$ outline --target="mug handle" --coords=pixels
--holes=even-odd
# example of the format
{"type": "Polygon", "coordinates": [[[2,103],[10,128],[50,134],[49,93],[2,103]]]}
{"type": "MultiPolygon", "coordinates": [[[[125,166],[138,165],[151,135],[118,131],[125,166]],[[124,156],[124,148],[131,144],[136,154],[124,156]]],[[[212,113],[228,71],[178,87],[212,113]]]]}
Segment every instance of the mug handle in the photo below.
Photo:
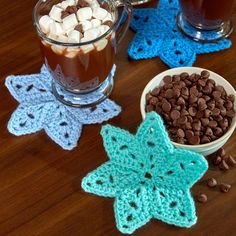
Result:
{"type": "Polygon", "coordinates": [[[133,8],[129,0],[116,0],[115,3],[117,7],[123,7],[124,9],[122,13],[119,21],[115,29],[116,35],[117,44],[119,44],[122,40],[129,27],[131,21],[133,10],[133,8]],[[125,12],[127,16],[124,22],[123,21],[124,14],[125,12]]]}

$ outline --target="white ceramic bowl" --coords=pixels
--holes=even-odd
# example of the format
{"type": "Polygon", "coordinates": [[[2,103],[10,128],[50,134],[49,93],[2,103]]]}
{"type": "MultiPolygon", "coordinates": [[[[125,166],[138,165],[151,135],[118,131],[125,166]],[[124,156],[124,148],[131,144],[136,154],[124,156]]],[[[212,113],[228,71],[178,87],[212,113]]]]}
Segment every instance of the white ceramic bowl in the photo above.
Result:
{"type": "MultiPolygon", "coordinates": [[[[163,72],[157,75],[151,80],[149,82],[144,89],[141,97],[140,106],[142,117],[144,119],[146,114],[145,109],[146,100],[145,99],[145,95],[156,87],[160,85],[163,85],[163,77],[167,75],[172,75],[181,74],[182,72],[186,72],[190,74],[195,73],[201,74],[200,73],[201,71],[206,69],[195,67],[180,67],[178,68],[170,69],[163,72]]],[[[223,146],[234,132],[236,125],[236,116],[235,116],[228,131],[222,136],[216,140],[212,142],[206,144],[192,145],[187,145],[176,143],[177,142],[172,142],[176,147],[185,149],[199,153],[203,155],[209,155],[213,153],[223,146]]],[[[236,92],[232,85],[229,82],[219,75],[209,70],[210,74],[210,78],[214,80],[215,81],[217,85],[222,85],[225,89],[228,95],[229,94],[233,94],[236,98],[236,92]]],[[[236,111],[236,102],[234,102],[234,108],[236,111]]]]}

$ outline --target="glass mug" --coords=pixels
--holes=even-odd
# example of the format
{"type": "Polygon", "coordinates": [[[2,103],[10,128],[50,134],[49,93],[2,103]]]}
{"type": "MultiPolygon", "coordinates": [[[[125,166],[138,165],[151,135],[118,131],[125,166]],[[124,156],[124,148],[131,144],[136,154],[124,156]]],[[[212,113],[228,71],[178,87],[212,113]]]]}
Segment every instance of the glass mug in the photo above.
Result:
{"type": "Polygon", "coordinates": [[[227,37],[231,34],[233,30],[233,26],[230,20],[231,15],[233,11],[234,4],[234,0],[179,0],[181,11],[177,18],[177,24],[179,28],[184,34],[197,41],[206,42],[214,42],[227,37]]]}
{"type": "Polygon", "coordinates": [[[39,0],[34,9],[33,14],[33,22],[40,40],[41,50],[47,67],[53,79],[52,82],[52,91],[57,99],[67,105],[78,107],[91,107],[101,102],[109,96],[113,88],[113,79],[115,68],[114,64],[117,45],[121,41],[129,26],[132,14],[132,6],[127,0],[120,0],[116,1],[112,0],[102,0],[101,4],[106,4],[108,10],[111,14],[113,19],[113,23],[107,31],[93,40],[77,43],[65,43],[47,36],[43,33],[39,25],[39,20],[41,16],[48,14],[53,5],[60,3],[62,1],[54,0],[39,0]],[[118,7],[122,6],[127,16],[124,22],[118,17],[118,7]]]}

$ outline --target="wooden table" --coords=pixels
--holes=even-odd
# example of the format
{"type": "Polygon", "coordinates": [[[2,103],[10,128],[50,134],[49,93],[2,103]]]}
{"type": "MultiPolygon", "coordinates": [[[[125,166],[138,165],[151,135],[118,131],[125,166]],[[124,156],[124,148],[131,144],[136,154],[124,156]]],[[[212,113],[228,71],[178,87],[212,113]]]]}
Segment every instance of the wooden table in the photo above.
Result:
{"type": "MultiPolygon", "coordinates": [[[[38,72],[42,64],[42,60],[37,39],[31,21],[31,13],[36,0],[12,1],[6,1],[0,0],[0,21],[0,69],[1,79],[0,106],[1,110],[0,117],[0,235],[21,236],[47,235],[52,236],[110,236],[121,235],[115,225],[113,206],[113,200],[85,193],[81,188],[81,178],[107,160],[100,133],[101,125],[92,125],[84,127],[78,147],[71,151],[63,151],[60,147],[50,140],[44,132],[39,132],[35,134],[19,137],[12,136],[7,130],[7,122],[18,104],[10,95],[4,84],[5,77],[10,74],[25,74],[38,72]]],[[[162,235],[231,236],[236,235],[235,225],[236,221],[236,167],[225,173],[211,167],[203,179],[210,177],[216,177],[218,181],[230,183],[233,187],[228,194],[223,194],[215,189],[211,190],[201,181],[192,188],[193,193],[205,192],[209,198],[208,204],[196,204],[198,217],[198,223],[190,229],[182,229],[167,225],[157,220],[153,220],[145,226],[135,232],[134,235],[152,236],[162,235]]],[[[168,68],[157,58],[150,60],[130,61],[127,57],[126,49],[134,34],[130,30],[120,46],[117,58],[117,69],[115,85],[111,98],[123,107],[122,113],[116,118],[112,119],[109,123],[134,132],[141,121],[139,102],[143,88],[152,77],[168,68]]],[[[212,70],[227,78],[235,88],[236,86],[236,43],[230,49],[216,53],[198,56],[194,65],[212,70]]],[[[234,134],[225,146],[227,152],[235,156],[236,144],[236,134],[234,134]]],[[[231,37],[232,42],[236,40],[236,31],[231,37]]],[[[233,20],[236,26],[236,15],[234,10],[233,20]]]]}

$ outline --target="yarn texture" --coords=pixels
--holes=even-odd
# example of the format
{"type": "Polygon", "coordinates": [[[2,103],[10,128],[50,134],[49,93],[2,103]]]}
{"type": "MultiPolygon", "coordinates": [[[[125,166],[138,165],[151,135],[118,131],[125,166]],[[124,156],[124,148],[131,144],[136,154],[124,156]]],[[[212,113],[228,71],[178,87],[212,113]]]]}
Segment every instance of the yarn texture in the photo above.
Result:
{"type": "MultiPolygon", "coordinates": [[[[178,0],[160,0],[157,9],[151,8],[135,9],[131,23],[131,29],[136,32],[136,33],[128,49],[128,54],[131,58],[136,60],[156,57],[160,57],[161,60],[170,67],[192,66],[196,59],[196,54],[201,54],[214,52],[229,48],[231,45],[231,41],[226,38],[215,43],[202,43],[194,41],[183,35],[179,30],[176,23],[176,19],[177,15],[180,10],[178,0]]],[[[210,32],[208,37],[211,38],[210,32]]]]}
{"type": "Polygon", "coordinates": [[[86,192],[93,193],[100,196],[115,198],[114,207],[115,216],[117,227],[121,232],[131,234],[137,229],[149,222],[151,218],[155,218],[172,225],[183,227],[190,227],[196,223],[197,219],[195,207],[193,199],[191,195],[190,190],[194,183],[202,177],[208,168],[208,164],[204,157],[199,154],[182,149],[178,149],[173,146],[166,131],[161,117],[154,112],[147,114],[145,119],[138,129],[135,136],[122,129],[107,125],[102,128],[101,133],[106,151],[110,161],[108,161],[87,175],[82,181],[82,187],[86,192]]]}
{"type": "Polygon", "coordinates": [[[64,149],[70,150],[77,146],[78,140],[81,134],[83,124],[90,124],[101,123],[110,119],[118,115],[121,111],[121,107],[109,99],[107,99],[93,108],[74,108],[63,104],[56,99],[53,94],[51,88],[52,78],[48,70],[45,65],[43,65],[39,74],[26,75],[12,76],[8,76],[6,79],[5,84],[12,96],[20,103],[19,105],[12,115],[8,123],[8,128],[9,132],[17,136],[34,133],[41,130],[44,130],[50,138],[64,149]]]}

